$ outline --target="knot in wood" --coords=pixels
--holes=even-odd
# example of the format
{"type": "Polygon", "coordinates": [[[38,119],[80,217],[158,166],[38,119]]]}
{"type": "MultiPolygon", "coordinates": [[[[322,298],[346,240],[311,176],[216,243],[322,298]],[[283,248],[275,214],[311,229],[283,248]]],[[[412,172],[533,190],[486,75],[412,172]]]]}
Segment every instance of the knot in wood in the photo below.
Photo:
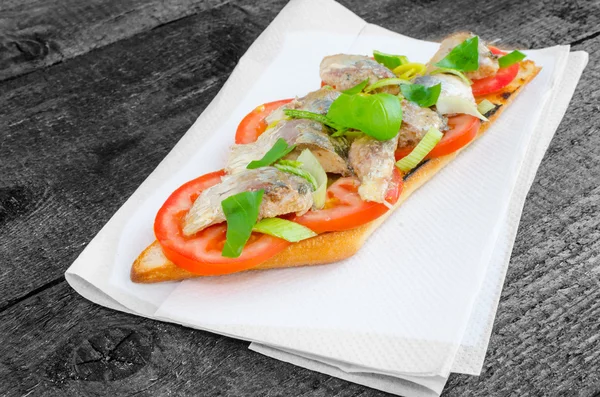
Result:
{"type": "Polygon", "coordinates": [[[0,187],[0,227],[6,222],[26,214],[35,207],[35,198],[33,193],[28,187],[18,186],[4,187],[0,187]]]}
{"type": "Polygon", "coordinates": [[[72,358],[73,372],[71,372],[72,378],[87,381],[113,381],[128,377],[142,369],[149,361],[152,351],[152,344],[150,335],[123,328],[111,328],[102,330],[88,338],[73,349],[72,358]]]}
{"type": "Polygon", "coordinates": [[[27,62],[44,59],[50,53],[50,43],[43,39],[37,34],[33,34],[32,36],[22,37],[7,36],[1,37],[1,46],[6,50],[6,54],[12,54],[8,57],[15,62],[27,62]]]}

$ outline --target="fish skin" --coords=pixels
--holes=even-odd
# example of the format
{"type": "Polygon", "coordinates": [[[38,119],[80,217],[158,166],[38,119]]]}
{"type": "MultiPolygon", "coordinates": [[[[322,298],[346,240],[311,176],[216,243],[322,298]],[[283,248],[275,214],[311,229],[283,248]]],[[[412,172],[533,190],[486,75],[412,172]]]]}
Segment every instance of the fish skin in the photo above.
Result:
{"type": "Polygon", "coordinates": [[[328,87],[322,87],[321,89],[311,92],[305,96],[296,100],[293,108],[295,109],[304,110],[320,114],[326,114],[334,100],[338,98],[341,94],[340,92],[328,87]]]}
{"type": "Polygon", "coordinates": [[[232,174],[243,172],[251,161],[261,159],[273,146],[278,139],[283,138],[290,145],[296,145],[296,149],[285,158],[292,159],[296,158],[303,149],[310,149],[319,160],[326,172],[348,175],[350,171],[346,160],[349,144],[345,137],[331,137],[327,131],[327,127],[315,121],[303,119],[281,120],[275,127],[266,131],[255,142],[247,144],[236,144],[231,147],[226,172],[232,174]]]}
{"type": "MultiPolygon", "coordinates": [[[[367,56],[343,54],[339,54],[324,57],[320,65],[320,75],[321,79],[324,83],[333,87],[337,90],[342,91],[349,89],[367,79],[369,80],[369,84],[373,84],[381,79],[396,77],[392,71],[367,56]]],[[[399,93],[399,86],[386,86],[375,91],[380,92],[387,92],[395,95],[399,93]]]]}
{"type": "MultiPolygon", "coordinates": [[[[464,73],[470,79],[479,79],[495,75],[499,69],[498,56],[491,53],[491,52],[483,40],[479,36],[479,43],[478,47],[479,57],[479,66],[478,70],[464,73]]],[[[433,65],[443,59],[452,49],[466,40],[476,35],[470,32],[469,32],[460,32],[451,35],[443,39],[438,50],[428,63],[426,72],[429,73],[438,67],[433,65]]]]}
{"type": "Polygon", "coordinates": [[[265,118],[265,121],[270,125],[274,123],[287,118],[284,112],[285,109],[292,109],[308,111],[324,115],[327,113],[332,103],[341,93],[329,87],[323,87],[320,89],[309,93],[301,98],[297,98],[290,102],[281,106],[265,118]]]}
{"type": "Polygon", "coordinates": [[[442,131],[447,129],[447,119],[435,111],[429,108],[423,108],[412,102],[406,100],[402,100],[403,119],[399,133],[398,147],[415,146],[432,127],[442,131]]]}
{"type": "Polygon", "coordinates": [[[390,140],[382,141],[377,140],[365,135],[354,140],[349,151],[349,162],[362,184],[358,187],[358,192],[362,200],[383,203],[393,174],[395,163],[394,153],[398,143],[398,135],[390,140]]]}
{"type": "Polygon", "coordinates": [[[264,167],[224,177],[220,183],[207,189],[200,194],[184,218],[182,233],[186,236],[190,236],[211,225],[226,221],[221,204],[224,199],[241,192],[264,190],[259,212],[259,219],[273,217],[284,214],[295,213],[302,215],[313,206],[312,188],[309,182],[303,178],[279,170],[273,167],[264,167]]]}

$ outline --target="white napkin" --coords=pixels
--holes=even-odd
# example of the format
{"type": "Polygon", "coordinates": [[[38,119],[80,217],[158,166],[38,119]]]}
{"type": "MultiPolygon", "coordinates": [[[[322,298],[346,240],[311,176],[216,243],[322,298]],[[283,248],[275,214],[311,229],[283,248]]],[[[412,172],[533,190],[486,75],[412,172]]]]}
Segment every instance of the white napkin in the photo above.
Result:
{"type": "Polygon", "coordinates": [[[270,356],[390,392],[411,395],[439,394],[450,371],[478,374],[482,366],[495,312],[525,196],[545,150],[565,111],[588,57],[585,53],[569,54],[567,46],[526,52],[543,70],[488,132],[405,202],[367,242],[360,253],[346,261],[325,266],[252,272],[157,285],[139,285],[129,282],[129,269],[134,258],[153,240],[152,221],[163,200],[180,184],[199,175],[222,167],[238,121],[259,103],[306,93],[319,86],[318,65],[324,55],[341,52],[369,54],[373,49],[405,54],[415,61],[426,61],[435,51],[438,45],[412,39],[368,24],[334,1],[292,1],[248,50],[218,95],[167,157],[110,220],[67,271],[67,281],[84,297],[111,308],[261,343],[251,348],[270,356]]]}

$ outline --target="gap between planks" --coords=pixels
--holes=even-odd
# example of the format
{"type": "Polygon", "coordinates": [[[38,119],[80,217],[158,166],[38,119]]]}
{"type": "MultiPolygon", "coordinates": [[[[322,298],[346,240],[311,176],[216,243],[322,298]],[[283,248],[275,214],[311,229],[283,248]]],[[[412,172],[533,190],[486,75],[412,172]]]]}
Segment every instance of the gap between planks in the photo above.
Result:
{"type": "Polygon", "coordinates": [[[11,300],[6,304],[0,308],[0,314],[14,306],[48,289],[67,281],[63,275],[59,277],[46,283],[39,287],[32,290],[26,294],[11,300]]]}

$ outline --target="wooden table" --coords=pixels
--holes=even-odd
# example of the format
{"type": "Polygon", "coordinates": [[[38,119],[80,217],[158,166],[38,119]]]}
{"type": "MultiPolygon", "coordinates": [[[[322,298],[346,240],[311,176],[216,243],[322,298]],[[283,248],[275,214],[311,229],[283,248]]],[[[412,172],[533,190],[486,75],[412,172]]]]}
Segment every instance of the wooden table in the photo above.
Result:
{"type": "MultiPolygon", "coordinates": [[[[91,239],[168,152],[217,93],[243,53],[286,3],[282,0],[255,2],[248,0],[4,0],[0,5],[0,282],[0,396],[64,395],[315,396],[380,396],[384,393],[280,362],[247,350],[247,343],[199,331],[119,313],[90,303],[69,288],[62,274],[91,239]]],[[[590,53],[590,62],[540,168],[526,202],[482,376],[451,375],[443,396],[600,396],[600,142],[600,6],[599,2],[523,1],[382,1],[376,4],[358,0],[346,0],[342,3],[366,20],[413,37],[432,40],[458,30],[471,30],[489,39],[501,38],[501,44],[534,49],[563,43],[590,53]]]]}

